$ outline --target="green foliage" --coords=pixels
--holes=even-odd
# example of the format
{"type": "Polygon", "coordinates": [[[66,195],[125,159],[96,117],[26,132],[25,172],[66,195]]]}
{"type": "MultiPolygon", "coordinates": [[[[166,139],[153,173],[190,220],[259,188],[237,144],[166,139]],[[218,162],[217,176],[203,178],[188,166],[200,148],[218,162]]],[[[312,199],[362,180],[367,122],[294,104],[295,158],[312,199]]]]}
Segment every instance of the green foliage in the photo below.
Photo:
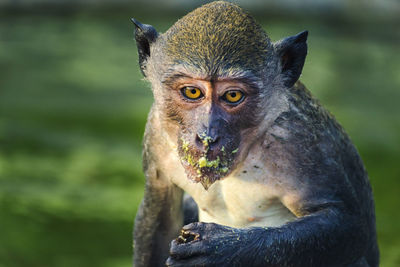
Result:
{"type": "Polygon", "coordinates": [[[120,16],[115,23],[112,17],[102,20],[93,16],[78,13],[64,17],[35,15],[8,17],[0,29],[0,66],[1,70],[0,115],[0,266],[130,266],[132,251],[132,226],[135,213],[142,196],[144,180],[141,168],[141,140],[147,113],[152,102],[151,93],[141,78],[137,65],[136,53],[129,20],[120,16]]]}
{"type": "MultiPolygon", "coordinates": [[[[105,266],[129,266],[131,261],[131,246],[133,220],[142,195],[144,180],[141,168],[141,140],[147,115],[152,99],[148,85],[141,80],[128,12],[111,13],[79,11],[58,16],[29,13],[3,16],[0,28],[0,266],[105,266]]],[[[368,169],[376,198],[378,230],[383,266],[400,266],[400,216],[397,212],[400,184],[398,162],[400,158],[400,108],[397,104],[400,94],[400,55],[398,45],[398,36],[389,34],[393,27],[385,24],[378,28],[372,24],[334,25],[316,20],[286,20],[272,19],[265,22],[267,31],[271,31],[271,39],[276,40],[304,29],[310,30],[309,46],[310,50],[302,78],[307,87],[332,111],[350,134],[360,151],[368,169]]],[[[165,30],[176,18],[156,15],[143,23],[153,23],[159,29],[165,30]]]]}

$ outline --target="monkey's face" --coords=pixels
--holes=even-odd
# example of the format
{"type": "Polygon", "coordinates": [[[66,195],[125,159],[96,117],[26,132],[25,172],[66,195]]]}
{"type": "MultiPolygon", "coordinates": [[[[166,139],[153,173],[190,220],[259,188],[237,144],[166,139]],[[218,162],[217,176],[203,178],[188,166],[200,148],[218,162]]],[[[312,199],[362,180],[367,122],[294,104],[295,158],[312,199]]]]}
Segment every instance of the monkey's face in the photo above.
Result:
{"type": "Polygon", "coordinates": [[[202,184],[206,189],[215,181],[226,176],[235,169],[235,165],[247,153],[246,149],[259,137],[255,132],[261,133],[263,128],[268,126],[270,121],[274,120],[274,114],[279,113],[287,103],[282,93],[285,88],[291,88],[300,76],[307,50],[307,32],[303,32],[272,44],[268,36],[259,24],[249,15],[236,5],[222,1],[216,1],[194,10],[174,24],[166,33],[159,35],[153,26],[134,21],[140,68],[152,85],[157,108],[160,116],[166,117],[168,122],[163,130],[173,126],[174,130],[173,136],[177,138],[179,156],[189,178],[202,184]]]}
{"type": "Polygon", "coordinates": [[[254,126],[258,124],[256,117],[259,92],[256,88],[236,80],[218,80],[212,81],[205,79],[197,79],[181,76],[168,83],[170,85],[164,91],[163,97],[166,102],[162,105],[164,109],[163,113],[178,126],[177,142],[179,156],[189,178],[194,181],[201,182],[206,189],[214,182],[231,173],[243,148],[241,144],[244,135],[248,136],[254,126]]]}

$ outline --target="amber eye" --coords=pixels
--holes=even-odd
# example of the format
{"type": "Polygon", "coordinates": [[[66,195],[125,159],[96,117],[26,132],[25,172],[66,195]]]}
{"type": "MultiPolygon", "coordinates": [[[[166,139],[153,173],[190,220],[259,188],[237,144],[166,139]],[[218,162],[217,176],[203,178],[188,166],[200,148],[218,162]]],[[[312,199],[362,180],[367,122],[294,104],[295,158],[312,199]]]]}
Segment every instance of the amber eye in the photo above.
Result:
{"type": "Polygon", "coordinates": [[[244,95],[241,91],[237,90],[230,90],[232,91],[228,91],[223,95],[223,99],[227,102],[231,104],[236,104],[240,102],[244,99],[244,95]]]}
{"type": "Polygon", "coordinates": [[[183,96],[187,98],[187,99],[194,100],[201,99],[199,98],[203,97],[203,94],[199,88],[188,86],[181,88],[181,94],[182,92],[183,96]]]}

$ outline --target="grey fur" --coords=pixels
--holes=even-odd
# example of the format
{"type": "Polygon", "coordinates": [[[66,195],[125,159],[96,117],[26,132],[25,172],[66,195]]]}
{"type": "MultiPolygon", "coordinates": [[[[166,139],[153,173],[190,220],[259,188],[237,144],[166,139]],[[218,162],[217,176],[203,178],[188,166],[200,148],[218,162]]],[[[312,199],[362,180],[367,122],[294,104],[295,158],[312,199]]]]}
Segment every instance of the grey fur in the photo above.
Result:
{"type": "MultiPolygon", "coordinates": [[[[215,60],[208,58],[205,62],[184,52],[186,59],[171,52],[171,43],[174,35],[191,26],[183,20],[151,42],[150,53],[139,63],[152,87],[155,102],[149,115],[144,141],[143,159],[146,178],[145,196],[136,218],[134,234],[135,266],[163,266],[166,259],[168,266],[367,266],[374,267],[379,265],[379,254],[376,237],[374,202],[367,174],[357,151],[347,135],[331,114],[322,107],[302,84],[298,81],[307,51],[306,33],[284,39],[271,45],[266,33],[258,34],[266,40],[256,40],[258,44],[269,44],[261,56],[262,64],[252,68],[244,58],[228,58],[232,64],[223,61],[222,53],[217,53],[215,60]],[[218,112],[210,115],[203,112],[196,113],[191,121],[185,120],[179,104],[171,95],[175,93],[171,87],[175,76],[183,74],[189,75],[195,79],[213,82],[223,78],[234,80],[241,79],[253,90],[246,100],[247,112],[224,117],[212,126],[212,116],[221,116],[218,112]],[[295,219],[287,219],[279,226],[269,227],[251,224],[252,216],[245,227],[234,227],[235,221],[228,221],[227,226],[217,222],[220,214],[214,214],[212,223],[201,222],[184,225],[196,219],[198,213],[226,212],[230,203],[225,199],[215,199],[206,197],[222,195],[228,199],[228,193],[240,195],[246,191],[217,193],[225,189],[223,185],[229,184],[229,179],[247,182],[267,190],[260,196],[270,200],[276,198],[279,203],[295,219]],[[191,150],[197,150],[193,137],[198,129],[217,126],[226,129],[227,142],[238,144],[238,149],[229,148],[229,172],[215,177],[208,192],[186,178],[187,171],[181,155],[184,148],[182,137],[188,138],[191,150]],[[193,198],[182,199],[185,189],[193,198]],[[209,67],[206,62],[214,62],[209,67]]],[[[216,2],[203,7],[207,12],[223,12],[212,15],[216,18],[227,10],[231,10],[232,5],[225,2],[216,2]]],[[[260,195],[249,193],[245,197],[251,205],[260,195]]],[[[225,39],[221,47],[228,45],[230,39],[225,39]]],[[[222,153],[220,146],[215,153],[222,153]]],[[[237,49],[247,49],[241,45],[237,49]]]]}

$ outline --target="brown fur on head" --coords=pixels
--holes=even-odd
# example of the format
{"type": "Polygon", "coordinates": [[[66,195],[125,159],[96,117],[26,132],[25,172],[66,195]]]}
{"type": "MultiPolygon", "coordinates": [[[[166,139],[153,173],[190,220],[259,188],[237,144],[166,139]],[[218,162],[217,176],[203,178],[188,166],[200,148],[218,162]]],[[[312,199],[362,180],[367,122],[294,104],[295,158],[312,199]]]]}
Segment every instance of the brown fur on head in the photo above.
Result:
{"type": "Polygon", "coordinates": [[[296,54],[299,49],[296,45],[304,50],[305,39],[304,34],[288,38],[272,45],[267,35],[253,18],[236,5],[221,0],[203,6],[193,11],[174,24],[165,34],[159,35],[152,26],[141,24],[135,20],[136,30],[135,37],[138,44],[141,68],[152,85],[156,108],[165,125],[164,130],[177,141],[179,156],[189,178],[197,182],[201,182],[205,188],[232,172],[239,158],[244,155],[252,142],[251,138],[257,138],[261,128],[268,124],[265,120],[269,113],[277,112],[276,106],[284,102],[282,88],[292,86],[300,74],[305,55],[299,61],[296,54]],[[201,97],[197,99],[188,99],[183,92],[188,88],[195,88],[201,92],[201,97]],[[232,92],[244,95],[238,103],[230,103],[225,97],[232,92]]]}
{"type": "Polygon", "coordinates": [[[259,24],[247,13],[239,7],[231,3],[222,1],[217,1],[205,5],[189,13],[177,22],[165,33],[166,51],[169,57],[177,62],[196,66],[196,71],[201,71],[209,75],[218,75],[237,69],[247,69],[255,71],[260,70],[265,63],[269,51],[272,51],[272,46],[268,37],[259,24]]]}

